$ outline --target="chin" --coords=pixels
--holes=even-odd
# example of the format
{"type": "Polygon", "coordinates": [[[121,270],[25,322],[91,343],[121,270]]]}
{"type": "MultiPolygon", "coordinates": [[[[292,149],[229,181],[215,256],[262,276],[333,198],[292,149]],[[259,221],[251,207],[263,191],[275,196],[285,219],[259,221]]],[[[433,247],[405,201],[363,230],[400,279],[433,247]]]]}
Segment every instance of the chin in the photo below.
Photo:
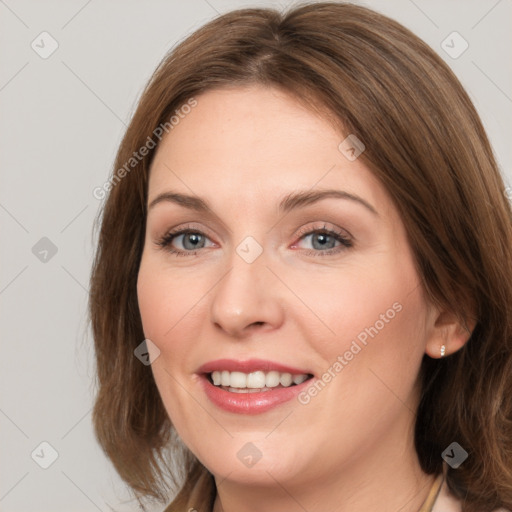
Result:
{"type": "Polygon", "coordinates": [[[263,438],[266,434],[251,435],[247,433],[243,435],[237,435],[227,444],[217,445],[216,449],[212,450],[215,440],[211,440],[211,445],[204,446],[195,454],[206,468],[218,478],[243,483],[249,483],[265,485],[270,483],[275,486],[275,481],[286,481],[298,473],[304,473],[304,469],[308,466],[303,460],[298,460],[297,454],[300,452],[301,458],[307,458],[305,453],[301,453],[298,445],[283,444],[282,439],[278,438],[272,440],[263,438]]]}

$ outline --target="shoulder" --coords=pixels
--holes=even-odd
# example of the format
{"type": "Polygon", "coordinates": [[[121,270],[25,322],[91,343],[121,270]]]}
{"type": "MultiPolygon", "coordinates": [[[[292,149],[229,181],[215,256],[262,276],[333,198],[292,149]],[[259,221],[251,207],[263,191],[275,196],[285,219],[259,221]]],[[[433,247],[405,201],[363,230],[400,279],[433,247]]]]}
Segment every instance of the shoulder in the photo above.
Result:
{"type": "MultiPolygon", "coordinates": [[[[441,487],[433,508],[431,512],[462,512],[462,507],[461,500],[457,499],[450,491],[447,486],[446,481],[443,480],[441,487]]],[[[503,508],[493,509],[493,512],[511,512],[510,510],[503,508]]]]}
{"type": "Polygon", "coordinates": [[[437,498],[436,498],[432,512],[462,512],[461,501],[455,497],[449,490],[445,480],[443,479],[437,498]]]}

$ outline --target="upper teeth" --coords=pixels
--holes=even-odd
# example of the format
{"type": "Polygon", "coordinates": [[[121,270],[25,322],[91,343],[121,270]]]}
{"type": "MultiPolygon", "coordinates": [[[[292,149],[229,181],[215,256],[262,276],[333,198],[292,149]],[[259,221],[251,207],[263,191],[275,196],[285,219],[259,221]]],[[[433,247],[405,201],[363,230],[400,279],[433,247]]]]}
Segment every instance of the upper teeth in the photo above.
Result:
{"type": "Polygon", "coordinates": [[[249,373],[222,371],[213,371],[211,375],[213,384],[217,386],[226,386],[236,388],[271,388],[276,387],[280,384],[285,387],[289,387],[293,384],[299,384],[303,382],[308,378],[308,374],[301,374],[281,373],[277,371],[268,371],[270,372],[257,371],[249,373]]]}

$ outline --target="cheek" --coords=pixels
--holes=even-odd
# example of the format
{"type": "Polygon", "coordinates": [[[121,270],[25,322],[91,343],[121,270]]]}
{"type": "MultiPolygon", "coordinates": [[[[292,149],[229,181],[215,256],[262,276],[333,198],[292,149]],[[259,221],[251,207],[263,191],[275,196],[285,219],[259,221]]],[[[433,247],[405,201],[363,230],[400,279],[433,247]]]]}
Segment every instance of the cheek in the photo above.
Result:
{"type": "Polygon", "coordinates": [[[182,392],[177,381],[171,377],[193,372],[195,368],[193,359],[194,351],[189,349],[199,337],[198,324],[198,317],[205,314],[205,296],[211,287],[207,280],[199,278],[197,274],[182,270],[170,269],[150,257],[142,260],[138,276],[137,287],[138,303],[145,337],[151,340],[160,349],[160,357],[151,365],[157,385],[160,389],[166,406],[173,406],[175,398],[182,392]],[[176,394],[170,394],[169,389],[175,389],[176,394]]]}
{"type": "Polygon", "coordinates": [[[157,386],[168,414],[175,427],[184,429],[190,421],[184,419],[183,414],[175,414],[176,411],[187,411],[191,403],[187,394],[177,382],[175,365],[182,366],[187,356],[187,343],[174,343],[172,339],[179,339],[183,334],[182,329],[187,330],[187,313],[197,300],[195,296],[199,290],[190,291],[190,287],[180,285],[173,273],[165,270],[156,262],[143,257],[139,270],[137,286],[138,303],[145,337],[157,345],[160,351],[160,356],[152,363],[151,368],[157,386]]]}
{"type": "Polygon", "coordinates": [[[162,293],[164,288],[160,279],[156,279],[156,273],[151,272],[147,265],[141,265],[138,276],[137,289],[138,304],[145,336],[153,341],[160,339],[161,335],[165,328],[163,320],[165,317],[164,313],[166,306],[167,294],[162,293]]]}
{"type": "Polygon", "coordinates": [[[369,370],[383,376],[389,384],[395,386],[410,385],[414,380],[424,352],[425,336],[425,318],[426,308],[421,286],[412,260],[408,254],[382,254],[382,258],[353,267],[348,271],[317,276],[314,281],[308,275],[295,280],[296,286],[312,305],[312,314],[308,314],[303,321],[303,327],[309,331],[307,336],[315,352],[321,354],[326,368],[337,374],[343,373],[348,380],[344,384],[346,390],[367,383],[368,379],[377,379],[369,370]],[[305,326],[313,318],[310,327],[305,326]]]}
{"type": "Polygon", "coordinates": [[[408,275],[405,268],[401,279],[394,272],[378,280],[362,278],[344,281],[353,286],[353,292],[333,294],[330,301],[324,301],[324,308],[317,313],[330,321],[330,327],[337,333],[321,339],[312,335],[308,337],[315,342],[314,351],[321,354],[325,363],[324,374],[318,377],[326,384],[319,384],[319,393],[308,397],[306,392],[302,397],[304,403],[309,403],[304,409],[305,421],[312,415],[322,418],[322,423],[356,444],[367,447],[380,438],[395,420],[413,409],[415,398],[415,385],[424,350],[424,303],[421,288],[417,286],[414,275],[408,275]]]}
{"type": "Polygon", "coordinates": [[[405,402],[412,398],[419,369],[424,352],[425,336],[424,320],[426,311],[422,289],[418,286],[413,270],[402,267],[402,273],[393,272],[377,281],[367,281],[365,286],[356,287],[348,300],[345,294],[342,300],[344,309],[338,317],[332,316],[334,328],[338,334],[337,341],[324,348],[330,365],[337,363],[338,377],[332,390],[346,406],[343,415],[348,414],[359,418],[370,427],[376,416],[383,415],[383,420],[399,413],[405,402]]]}
{"type": "Polygon", "coordinates": [[[395,334],[403,327],[403,318],[413,316],[422,307],[418,300],[418,280],[412,266],[404,265],[398,267],[395,263],[383,260],[379,265],[360,265],[327,273],[318,273],[312,278],[310,273],[299,275],[288,276],[288,280],[294,283],[294,293],[303,298],[308,310],[298,303],[296,312],[301,311],[303,328],[310,324],[309,340],[317,339],[323,346],[335,348],[340,347],[347,341],[357,338],[364,344],[365,340],[373,339],[382,333],[391,331],[390,326],[394,326],[395,334]]]}
{"type": "Polygon", "coordinates": [[[177,325],[187,314],[205,293],[200,287],[201,280],[178,272],[171,271],[149,258],[142,260],[138,275],[137,288],[138,303],[144,330],[146,337],[160,343],[171,337],[177,325]]]}

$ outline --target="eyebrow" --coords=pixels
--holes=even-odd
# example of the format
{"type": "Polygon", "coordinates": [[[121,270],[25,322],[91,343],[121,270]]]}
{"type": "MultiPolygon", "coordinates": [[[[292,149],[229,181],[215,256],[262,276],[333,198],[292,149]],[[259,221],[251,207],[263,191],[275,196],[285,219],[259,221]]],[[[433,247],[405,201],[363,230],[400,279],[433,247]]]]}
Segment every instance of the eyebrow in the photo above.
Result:
{"type": "MultiPolygon", "coordinates": [[[[345,191],[332,189],[325,190],[292,192],[281,199],[278,208],[279,213],[284,214],[304,206],[309,205],[328,198],[334,198],[348,200],[355,202],[363,206],[375,215],[380,216],[372,205],[362,198],[354,194],[345,191]]],[[[206,200],[199,197],[185,194],[168,191],[160,194],[152,200],[148,207],[148,212],[158,204],[164,202],[171,202],[200,213],[213,213],[206,200]]]]}

